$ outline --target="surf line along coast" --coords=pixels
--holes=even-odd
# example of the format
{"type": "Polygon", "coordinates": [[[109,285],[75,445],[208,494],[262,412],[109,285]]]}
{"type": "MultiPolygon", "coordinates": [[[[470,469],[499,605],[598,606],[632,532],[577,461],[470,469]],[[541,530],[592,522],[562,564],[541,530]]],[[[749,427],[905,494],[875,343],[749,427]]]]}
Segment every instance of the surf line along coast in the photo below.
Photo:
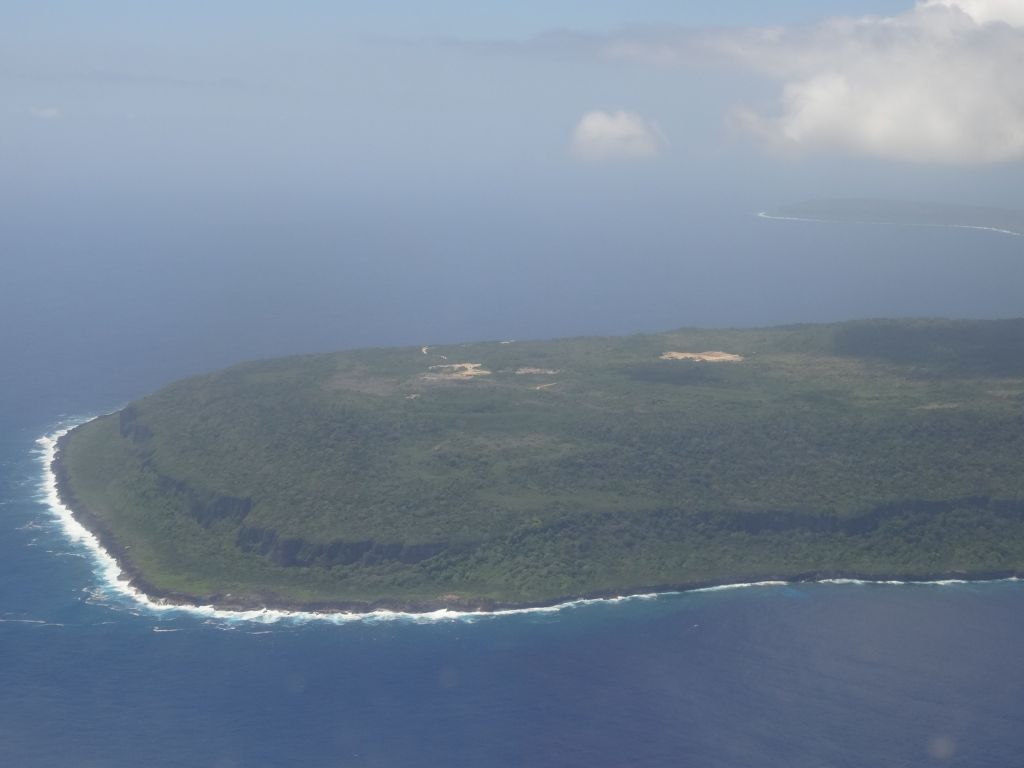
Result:
{"type": "Polygon", "coordinates": [[[140,606],[157,613],[176,612],[194,613],[215,618],[266,623],[282,620],[323,621],[338,623],[365,620],[393,620],[438,621],[485,618],[534,613],[553,613],[594,604],[609,604],[651,599],[685,593],[755,588],[774,588],[802,583],[904,586],[909,585],[950,585],[977,582],[1019,581],[1023,574],[999,570],[962,579],[959,574],[936,574],[913,580],[866,577],[857,574],[816,572],[748,582],[712,581],[657,586],[627,594],[609,592],[567,597],[563,599],[533,604],[508,604],[488,603],[470,607],[447,600],[434,604],[382,601],[378,603],[311,603],[299,604],[271,599],[236,600],[229,596],[201,597],[159,589],[149,583],[132,561],[128,550],[120,545],[106,526],[75,499],[67,481],[67,472],[61,461],[62,444],[75,426],[69,426],[38,439],[44,468],[43,491],[50,510],[60,521],[64,535],[71,541],[89,550],[105,587],[140,606]]]}
{"type": "MultiPolygon", "coordinates": [[[[48,507],[61,523],[63,532],[69,540],[88,549],[98,566],[97,573],[107,588],[145,608],[157,612],[183,612],[223,619],[268,623],[282,620],[321,621],[336,623],[365,620],[390,620],[437,621],[496,617],[535,613],[550,613],[596,603],[613,603],[657,598],[659,593],[612,594],[530,605],[491,604],[486,608],[459,609],[449,601],[439,605],[391,603],[296,603],[272,600],[239,601],[228,596],[207,598],[159,589],[150,584],[132,562],[127,549],[119,544],[105,525],[76,501],[67,483],[67,473],[61,461],[61,444],[75,427],[71,426],[39,438],[44,469],[43,490],[48,507]]],[[[765,586],[769,584],[736,584],[735,588],[765,586]]]]}
{"type": "Polygon", "coordinates": [[[435,603],[390,601],[297,603],[277,600],[272,597],[240,600],[229,595],[214,595],[207,598],[156,588],[132,562],[129,550],[119,543],[105,524],[76,499],[68,481],[67,471],[61,459],[61,450],[74,427],[70,427],[38,439],[42,448],[45,471],[44,488],[50,508],[61,520],[68,538],[89,548],[102,567],[102,576],[107,585],[144,606],[157,610],[196,610],[226,617],[289,616],[312,618],[350,617],[360,618],[372,615],[379,617],[452,618],[556,611],[585,604],[655,598],[658,594],[710,588],[782,585],[783,581],[728,585],[716,583],[691,584],[645,590],[634,594],[611,592],[572,596],[557,600],[525,604],[478,601],[468,604],[457,596],[444,596],[435,603]]]}

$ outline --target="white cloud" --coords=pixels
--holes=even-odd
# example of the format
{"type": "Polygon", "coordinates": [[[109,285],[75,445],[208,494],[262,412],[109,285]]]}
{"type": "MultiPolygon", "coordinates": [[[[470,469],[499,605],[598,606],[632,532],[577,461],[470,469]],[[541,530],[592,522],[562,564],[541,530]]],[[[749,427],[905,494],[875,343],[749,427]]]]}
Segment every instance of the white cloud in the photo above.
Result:
{"type": "Polygon", "coordinates": [[[737,123],[778,146],[841,151],[907,161],[964,164],[991,163],[1024,159],[1024,0],[926,0],[900,16],[833,20],[807,30],[770,30],[722,39],[721,48],[785,82],[776,114],[767,116],[749,108],[736,110],[737,123]]]}
{"type": "Polygon", "coordinates": [[[956,8],[964,12],[979,24],[994,22],[1001,22],[1016,26],[1024,27],[1024,3],[1020,0],[927,0],[919,4],[919,7],[934,6],[943,6],[949,8],[956,8]]]}
{"type": "MultiPolygon", "coordinates": [[[[787,27],[699,29],[669,25],[628,30],[608,36],[555,36],[536,43],[583,55],[658,67],[723,68],[739,64],[779,83],[772,99],[738,107],[730,114],[732,124],[772,146],[788,150],[836,152],[908,162],[965,165],[1024,161],[1024,0],[906,0],[907,11],[896,15],[830,19],[819,24],[787,27]]],[[[666,144],[655,125],[632,113],[592,112],[582,118],[572,137],[572,149],[578,158],[589,160],[656,155],[666,144]]]]}
{"type": "Polygon", "coordinates": [[[571,140],[571,150],[576,157],[586,161],[601,161],[625,158],[645,158],[657,156],[666,142],[659,127],[636,113],[624,111],[608,112],[597,110],[584,114],[574,129],[571,140]]]}

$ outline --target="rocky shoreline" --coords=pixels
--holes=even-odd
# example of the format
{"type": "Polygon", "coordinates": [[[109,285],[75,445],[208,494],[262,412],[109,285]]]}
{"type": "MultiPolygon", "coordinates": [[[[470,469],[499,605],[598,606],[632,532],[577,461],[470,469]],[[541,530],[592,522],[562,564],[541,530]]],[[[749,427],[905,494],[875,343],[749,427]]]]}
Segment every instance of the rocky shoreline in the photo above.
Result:
{"type": "Polygon", "coordinates": [[[210,607],[220,611],[243,612],[269,610],[297,613],[338,614],[366,614],[383,611],[413,614],[427,614],[444,610],[456,612],[481,613],[549,608],[586,600],[619,599],[631,596],[682,592],[736,585],[776,582],[792,584],[844,580],[881,583],[888,582],[995,581],[1024,577],[1024,573],[1013,570],[994,570],[990,571],[866,574],[853,572],[824,570],[791,574],[745,574],[729,579],[651,585],[625,590],[603,590],[564,596],[548,600],[524,602],[504,602],[486,598],[445,595],[433,600],[415,601],[382,599],[367,601],[293,601],[270,594],[239,595],[215,594],[200,596],[160,588],[150,582],[132,560],[126,548],[120,544],[108,526],[76,497],[61,457],[63,448],[74,429],[58,438],[50,468],[53,474],[58,498],[79,524],[95,536],[103,550],[114,560],[127,584],[150,600],[163,605],[187,608],[210,607]]]}

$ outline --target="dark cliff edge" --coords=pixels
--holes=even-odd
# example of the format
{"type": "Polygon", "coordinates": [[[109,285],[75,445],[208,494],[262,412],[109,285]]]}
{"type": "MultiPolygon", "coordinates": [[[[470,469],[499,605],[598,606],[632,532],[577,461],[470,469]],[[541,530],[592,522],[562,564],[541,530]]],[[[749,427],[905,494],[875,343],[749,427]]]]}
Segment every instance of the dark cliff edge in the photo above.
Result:
{"type": "MultiPolygon", "coordinates": [[[[370,565],[392,560],[407,565],[414,565],[444,552],[456,553],[465,547],[444,542],[433,542],[413,544],[367,540],[336,540],[325,543],[309,541],[300,537],[282,536],[277,530],[243,524],[255,505],[251,497],[241,497],[202,491],[181,480],[162,473],[148,457],[142,463],[155,477],[161,491],[180,500],[190,516],[206,529],[221,521],[229,521],[239,525],[234,544],[244,553],[262,556],[278,567],[329,567],[359,563],[370,565]]],[[[144,443],[152,437],[152,431],[138,420],[138,410],[133,404],[118,412],[119,434],[135,444],[144,443]]]]}
{"type": "Polygon", "coordinates": [[[276,530],[244,526],[239,528],[234,544],[243,552],[266,557],[278,567],[307,567],[316,566],[327,567],[360,563],[371,565],[386,561],[394,561],[407,565],[413,565],[445,552],[451,553],[459,550],[457,546],[443,543],[407,544],[397,543],[383,543],[370,540],[356,541],[336,540],[329,543],[311,543],[299,537],[282,537],[276,530]]]}
{"type": "MultiPolygon", "coordinates": [[[[463,612],[486,612],[546,608],[582,600],[614,599],[637,595],[684,592],[723,586],[767,582],[805,583],[839,579],[872,582],[930,582],[950,580],[992,581],[1024,577],[1024,572],[1017,570],[929,571],[898,571],[868,574],[838,569],[826,569],[793,573],[756,572],[738,573],[727,579],[667,583],[569,594],[548,600],[525,602],[503,602],[488,598],[449,594],[430,600],[381,599],[362,601],[295,601],[271,593],[239,595],[227,594],[194,595],[161,588],[149,581],[105,523],[76,497],[61,455],[75,429],[58,439],[51,467],[59,499],[79,523],[95,536],[101,546],[116,562],[121,572],[120,578],[154,602],[188,608],[208,606],[225,611],[273,610],[329,614],[386,611],[416,614],[447,610],[463,612]]],[[[745,514],[739,526],[751,532],[791,530],[807,522],[803,513],[767,513],[764,520],[745,514]]],[[[372,542],[339,543],[334,544],[335,551],[318,553],[320,561],[354,561],[381,548],[372,542]]],[[[241,528],[238,545],[259,554],[270,554],[280,543],[277,538],[257,529],[241,528]]],[[[863,532],[874,528],[895,506],[887,505],[871,511],[860,520],[837,524],[851,532],[863,532]]],[[[408,562],[415,562],[436,553],[432,544],[379,554],[408,562]]],[[[1024,516],[1024,502],[1000,502],[980,498],[971,500],[1015,517],[1024,516]]],[[[933,510],[950,506],[951,502],[921,503],[933,510]]]]}
{"type": "MultiPolygon", "coordinates": [[[[267,609],[296,612],[329,613],[369,613],[382,610],[413,613],[427,613],[445,609],[464,611],[485,611],[553,605],[563,601],[526,604],[506,604],[484,598],[474,598],[457,595],[446,595],[434,600],[418,602],[386,599],[365,601],[320,601],[302,602],[285,599],[273,594],[230,595],[222,594],[195,595],[161,588],[152,583],[132,560],[126,548],[116,538],[105,522],[77,498],[71,485],[69,474],[62,460],[62,452],[76,429],[72,429],[58,440],[51,467],[59,500],[79,523],[95,536],[101,546],[116,562],[121,573],[120,578],[154,602],[185,607],[212,606],[216,609],[230,611],[247,611],[267,609]]],[[[428,554],[435,545],[423,545],[385,554],[407,558],[414,562],[428,554]]],[[[355,545],[360,557],[380,547],[371,542],[360,542],[355,545]]]]}

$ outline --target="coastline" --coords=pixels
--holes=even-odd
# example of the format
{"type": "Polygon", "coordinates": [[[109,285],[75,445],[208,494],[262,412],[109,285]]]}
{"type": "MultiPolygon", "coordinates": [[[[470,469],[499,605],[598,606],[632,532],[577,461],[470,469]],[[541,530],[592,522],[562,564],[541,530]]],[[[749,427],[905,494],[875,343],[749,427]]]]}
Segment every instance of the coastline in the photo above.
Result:
{"type": "Polygon", "coordinates": [[[774,576],[754,577],[749,581],[703,581],[640,587],[634,592],[598,591],[537,602],[508,603],[486,599],[441,599],[419,602],[397,600],[292,602],[273,597],[242,599],[219,595],[204,597],[160,589],[147,580],[105,524],[75,498],[59,453],[70,432],[92,419],[62,428],[37,440],[42,449],[43,473],[42,490],[50,510],[59,520],[66,538],[87,548],[97,566],[96,574],[110,590],[153,612],[188,612],[221,619],[268,623],[285,619],[337,622],[398,619],[421,621],[472,619],[535,613],[551,613],[592,604],[656,599],[660,596],[813,583],[873,585],[942,585],[1022,580],[1024,574],[1014,571],[873,575],[836,571],[820,571],[774,576]]]}
{"type": "Polygon", "coordinates": [[[944,228],[963,229],[988,232],[1018,237],[1024,237],[1024,233],[1017,231],[979,225],[957,224],[935,224],[915,222],[881,221],[832,218],[820,218],[772,215],[765,211],[757,212],[757,217],[766,220],[837,224],[854,224],[858,225],[877,224],[938,229],[944,228]]]}

